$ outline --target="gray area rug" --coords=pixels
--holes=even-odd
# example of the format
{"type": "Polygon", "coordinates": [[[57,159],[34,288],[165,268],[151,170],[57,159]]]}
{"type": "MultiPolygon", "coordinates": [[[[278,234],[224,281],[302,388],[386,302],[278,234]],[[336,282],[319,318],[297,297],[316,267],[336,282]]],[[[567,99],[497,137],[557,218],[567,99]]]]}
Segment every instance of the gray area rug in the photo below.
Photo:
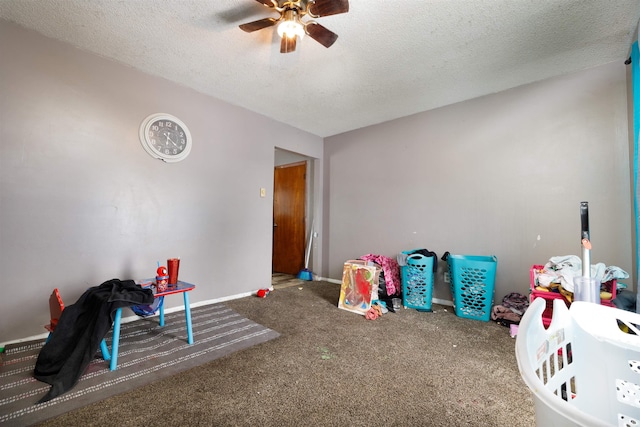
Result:
{"type": "MultiPolygon", "coordinates": [[[[278,337],[278,333],[244,317],[222,304],[214,304],[191,309],[194,338],[194,345],[187,345],[185,320],[183,311],[165,315],[165,328],[158,327],[158,316],[142,319],[122,325],[117,371],[109,371],[107,362],[102,359],[99,353],[75,387],[64,395],[42,404],[35,404],[47,392],[50,386],[33,378],[33,369],[43,341],[24,343],[7,346],[0,367],[0,424],[10,426],[22,426],[31,425],[107,398],[203,364],[232,353],[278,337]]],[[[163,401],[159,397],[149,396],[149,403],[157,403],[163,401]]],[[[106,339],[109,345],[111,338],[109,334],[106,339]]]]}

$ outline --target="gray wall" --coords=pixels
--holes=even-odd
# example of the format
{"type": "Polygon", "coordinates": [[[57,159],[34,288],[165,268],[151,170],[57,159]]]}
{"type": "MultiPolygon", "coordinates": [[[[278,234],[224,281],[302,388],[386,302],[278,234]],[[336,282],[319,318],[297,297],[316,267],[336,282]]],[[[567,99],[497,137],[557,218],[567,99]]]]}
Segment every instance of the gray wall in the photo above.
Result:
{"type": "MultiPolygon", "coordinates": [[[[166,262],[167,257],[181,256],[180,278],[198,285],[192,296],[193,303],[248,293],[271,285],[272,199],[275,146],[321,160],[323,139],[174,84],[60,43],[0,20],[0,265],[0,343],[44,333],[43,325],[48,321],[48,295],[58,286],[66,303],[73,303],[86,288],[112,278],[135,279],[155,276],[156,261],[166,262]],[[158,112],[174,114],[187,124],[195,142],[189,158],[176,164],[166,164],[147,155],[138,139],[138,126],[147,115],[158,112]],[[260,187],[267,188],[267,197],[260,199],[260,187]]],[[[181,297],[165,299],[168,308],[181,305],[181,297]]]]}
{"type": "MultiPolygon", "coordinates": [[[[454,254],[497,255],[496,300],[513,291],[528,293],[530,267],[534,264],[543,264],[556,255],[581,254],[579,202],[589,201],[593,261],[618,266],[632,274],[631,216],[626,71],[621,61],[579,73],[549,80],[325,139],[325,220],[330,218],[330,226],[323,229],[326,243],[324,275],[340,280],[343,261],[371,253],[395,257],[399,252],[417,248],[427,248],[441,255],[447,250],[454,254]]],[[[434,293],[435,298],[451,300],[450,292],[442,277],[444,263],[440,262],[434,293]]]]}
{"type": "MultiPolygon", "coordinates": [[[[153,276],[156,263],[174,255],[182,257],[181,278],[198,284],[191,301],[195,303],[241,295],[270,285],[274,151],[276,147],[313,158],[313,212],[320,235],[315,239],[312,255],[314,273],[340,281],[343,261],[371,252],[392,256],[403,250],[426,247],[437,252],[498,255],[497,297],[511,291],[527,292],[529,267],[555,255],[580,254],[578,204],[582,199],[590,202],[594,261],[619,266],[631,273],[632,245],[627,107],[624,65],[617,63],[332,137],[323,139],[163,80],[73,48],[0,20],[0,235],[0,343],[42,333],[48,318],[46,301],[53,287],[59,287],[66,301],[71,303],[88,287],[112,278],[139,278],[153,276]],[[187,123],[196,141],[191,155],[183,162],[167,165],[146,155],[138,140],[138,127],[145,116],[159,111],[174,114],[187,123]],[[267,188],[267,198],[259,198],[259,188],[267,188]]],[[[438,273],[435,292],[436,298],[451,298],[438,273]]],[[[168,307],[180,306],[179,298],[168,298],[168,307]]]]}

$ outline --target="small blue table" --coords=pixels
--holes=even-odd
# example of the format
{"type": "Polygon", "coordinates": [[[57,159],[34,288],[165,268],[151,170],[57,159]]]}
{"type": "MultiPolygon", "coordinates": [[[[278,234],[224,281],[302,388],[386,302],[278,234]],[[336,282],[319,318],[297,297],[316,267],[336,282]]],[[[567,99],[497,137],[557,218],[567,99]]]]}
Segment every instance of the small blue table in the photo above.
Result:
{"type": "MultiPolygon", "coordinates": [[[[157,298],[179,293],[183,293],[185,317],[187,330],[187,340],[189,345],[193,344],[193,337],[189,298],[188,292],[195,289],[195,285],[183,281],[179,281],[174,285],[169,285],[165,291],[161,292],[154,292],[154,297],[157,298]]],[[[122,312],[122,308],[118,308],[115,313],[113,328],[112,349],[110,353],[104,339],[101,343],[101,350],[103,357],[106,361],[110,361],[110,371],[116,370],[117,364],[119,342],[122,312]]],[[[159,312],[159,326],[164,327],[164,304],[161,304],[159,312]]],[[[148,287],[155,283],[155,279],[147,279],[140,282],[141,287],[148,287]]]]}

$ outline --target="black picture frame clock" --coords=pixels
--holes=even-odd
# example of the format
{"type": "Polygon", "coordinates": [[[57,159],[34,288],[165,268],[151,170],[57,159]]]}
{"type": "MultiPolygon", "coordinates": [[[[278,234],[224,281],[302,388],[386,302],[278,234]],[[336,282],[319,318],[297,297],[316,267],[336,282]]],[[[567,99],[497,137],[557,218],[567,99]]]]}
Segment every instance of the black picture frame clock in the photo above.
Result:
{"type": "Polygon", "coordinates": [[[171,114],[163,113],[156,113],[150,115],[144,119],[140,126],[139,133],[140,141],[145,151],[152,157],[169,163],[178,162],[185,159],[190,153],[192,146],[192,137],[186,125],[179,119],[171,114]]]}

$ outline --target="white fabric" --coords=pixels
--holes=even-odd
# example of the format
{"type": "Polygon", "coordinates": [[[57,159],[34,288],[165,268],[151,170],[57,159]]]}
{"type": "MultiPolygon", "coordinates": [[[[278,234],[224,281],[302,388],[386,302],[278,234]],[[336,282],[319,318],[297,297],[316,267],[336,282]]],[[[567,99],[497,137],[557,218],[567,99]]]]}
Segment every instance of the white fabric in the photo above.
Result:
{"type": "MultiPolygon", "coordinates": [[[[568,255],[564,256],[558,256],[550,258],[548,263],[544,267],[544,271],[538,275],[538,285],[548,287],[553,283],[558,283],[566,290],[570,292],[574,292],[574,277],[582,276],[582,260],[578,257],[574,255],[568,255]]],[[[615,279],[625,279],[629,277],[628,273],[616,266],[611,266],[607,267],[604,263],[591,264],[591,277],[597,279],[601,282],[606,282],[615,279]]]]}

